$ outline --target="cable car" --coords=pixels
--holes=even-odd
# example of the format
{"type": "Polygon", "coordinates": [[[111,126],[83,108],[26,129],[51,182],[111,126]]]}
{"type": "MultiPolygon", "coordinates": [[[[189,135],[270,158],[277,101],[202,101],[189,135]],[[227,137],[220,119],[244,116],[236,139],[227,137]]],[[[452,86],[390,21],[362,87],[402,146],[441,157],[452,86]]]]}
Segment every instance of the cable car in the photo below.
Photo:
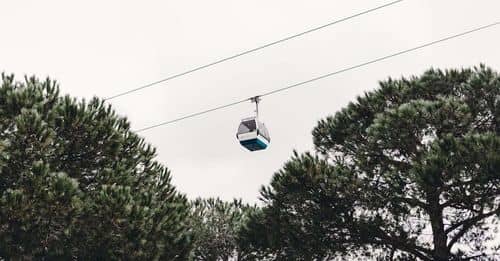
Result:
{"type": "Polygon", "coordinates": [[[240,144],[244,147],[250,151],[254,151],[266,149],[270,143],[270,137],[267,129],[264,123],[260,122],[258,118],[258,104],[261,98],[257,96],[250,99],[253,103],[254,101],[256,105],[256,115],[252,117],[242,119],[237,132],[236,136],[240,144]]]}

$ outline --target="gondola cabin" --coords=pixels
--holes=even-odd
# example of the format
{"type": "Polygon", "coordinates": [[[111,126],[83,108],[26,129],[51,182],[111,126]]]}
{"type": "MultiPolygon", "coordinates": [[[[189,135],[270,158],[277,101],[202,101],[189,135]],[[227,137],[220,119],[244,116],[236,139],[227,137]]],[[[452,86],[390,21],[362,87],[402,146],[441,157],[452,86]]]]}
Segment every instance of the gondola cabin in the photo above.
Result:
{"type": "Polygon", "coordinates": [[[257,117],[249,117],[251,118],[246,118],[242,120],[238,128],[237,134],[237,138],[242,146],[251,151],[254,151],[266,149],[269,145],[270,139],[268,131],[264,124],[259,121],[257,117]]]}

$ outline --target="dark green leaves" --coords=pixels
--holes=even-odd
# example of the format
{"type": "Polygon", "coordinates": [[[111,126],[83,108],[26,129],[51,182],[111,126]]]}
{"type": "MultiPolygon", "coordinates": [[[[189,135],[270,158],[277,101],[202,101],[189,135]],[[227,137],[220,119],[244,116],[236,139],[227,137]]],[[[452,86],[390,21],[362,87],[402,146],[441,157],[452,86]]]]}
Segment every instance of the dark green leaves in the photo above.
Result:
{"type": "Polygon", "coordinates": [[[191,233],[188,226],[189,207],[186,198],[177,192],[170,182],[170,175],[167,169],[154,160],[156,150],[131,131],[127,120],[117,116],[111,108],[95,97],[90,102],[78,101],[69,97],[60,97],[57,84],[49,79],[41,81],[35,78],[26,78],[24,82],[15,82],[14,77],[3,75],[0,92],[0,258],[15,259],[71,259],[75,258],[92,260],[103,259],[133,259],[146,260],[163,259],[186,259],[191,249],[191,233]]]}
{"type": "Polygon", "coordinates": [[[484,242],[491,239],[491,234],[487,228],[492,218],[500,214],[500,137],[500,76],[484,66],[472,69],[442,71],[431,69],[421,76],[381,82],[379,88],[362,96],[334,115],[320,121],[313,132],[313,141],[322,158],[310,154],[296,155],[274,176],[270,186],[262,190],[265,205],[261,214],[254,217],[251,224],[253,228],[248,234],[256,249],[278,257],[306,260],[321,259],[337,255],[345,256],[345,250],[365,256],[371,251],[370,257],[433,260],[447,260],[472,256],[487,250],[484,242]],[[469,250],[458,250],[457,242],[467,245],[469,250]],[[388,250],[392,253],[388,256],[377,254],[388,250]],[[266,239],[259,243],[257,235],[266,239]]]}

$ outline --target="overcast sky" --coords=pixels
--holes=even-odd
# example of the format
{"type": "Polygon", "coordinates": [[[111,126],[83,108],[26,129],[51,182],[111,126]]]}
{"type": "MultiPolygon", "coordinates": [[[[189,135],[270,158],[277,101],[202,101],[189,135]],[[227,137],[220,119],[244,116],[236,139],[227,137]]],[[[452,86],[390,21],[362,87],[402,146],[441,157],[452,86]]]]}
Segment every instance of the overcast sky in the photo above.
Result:
{"type": "MultiPolygon", "coordinates": [[[[102,1],[92,0],[82,1],[48,0],[44,1],[0,0],[0,71],[18,75],[33,74],[42,77],[49,76],[59,81],[63,93],[82,98],[106,97],[233,54],[388,2],[376,0],[296,1],[286,0],[218,1],[102,1]]],[[[294,149],[301,152],[313,149],[311,131],[318,120],[336,112],[365,91],[376,89],[378,81],[391,77],[417,75],[431,67],[450,68],[474,66],[482,62],[500,71],[500,26],[323,80],[263,99],[259,112],[269,129],[272,141],[268,150],[250,153],[237,144],[235,133],[240,120],[253,114],[253,104],[243,104],[141,133],[144,137],[158,149],[158,159],[171,170],[174,184],[190,198],[216,196],[226,199],[241,198],[248,202],[257,202],[261,185],[268,184],[272,176],[290,157],[294,149]]],[[[406,0],[401,3],[229,62],[215,66],[133,94],[110,101],[119,114],[128,117],[136,129],[265,92],[479,26],[499,21],[500,0],[463,1],[451,0],[406,0]]]]}

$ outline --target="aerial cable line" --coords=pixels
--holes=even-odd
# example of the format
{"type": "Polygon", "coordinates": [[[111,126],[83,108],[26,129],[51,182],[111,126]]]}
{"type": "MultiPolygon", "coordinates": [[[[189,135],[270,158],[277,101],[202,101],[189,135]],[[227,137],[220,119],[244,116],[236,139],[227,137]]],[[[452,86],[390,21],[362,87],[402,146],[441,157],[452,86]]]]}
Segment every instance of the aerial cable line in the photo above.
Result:
{"type": "Polygon", "coordinates": [[[161,83],[166,82],[185,75],[193,73],[197,71],[211,67],[216,65],[251,53],[256,52],[265,48],[273,46],[302,36],[325,28],[372,12],[396,4],[405,0],[397,0],[389,3],[366,10],[338,20],[333,21],[329,23],[292,35],[286,37],[239,53],[233,55],[225,58],[220,59],[210,63],[196,67],[180,73],[172,75],[167,77],[127,91],[113,95],[104,99],[105,101],[113,99],[148,88],[161,83]]]}
{"type": "Polygon", "coordinates": [[[307,84],[316,81],[339,74],[375,63],[421,49],[443,42],[479,31],[495,26],[499,25],[500,21],[483,26],[477,27],[473,29],[449,36],[430,42],[423,44],[388,55],[384,56],[336,71],[316,77],[297,83],[267,92],[257,96],[240,100],[234,102],[191,114],[178,118],[136,130],[136,132],[140,132],[159,127],[190,118],[236,105],[241,103],[250,101],[256,97],[262,97],[267,96],[281,92],[307,84]]]}
{"type": "Polygon", "coordinates": [[[495,26],[500,24],[500,22],[490,24],[475,28],[471,30],[460,33],[443,38],[408,49],[404,50],[388,55],[381,57],[359,64],[349,67],[333,72],[323,75],[301,82],[281,88],[270,91],[260,95],[261,97],[271,95],[280,92],[303,85],[312,82],[338,74],[355,69],[381,61],[397,56],[414,51],[430,46],[449,40],[475,32],[491,27],[495,26]]]}

